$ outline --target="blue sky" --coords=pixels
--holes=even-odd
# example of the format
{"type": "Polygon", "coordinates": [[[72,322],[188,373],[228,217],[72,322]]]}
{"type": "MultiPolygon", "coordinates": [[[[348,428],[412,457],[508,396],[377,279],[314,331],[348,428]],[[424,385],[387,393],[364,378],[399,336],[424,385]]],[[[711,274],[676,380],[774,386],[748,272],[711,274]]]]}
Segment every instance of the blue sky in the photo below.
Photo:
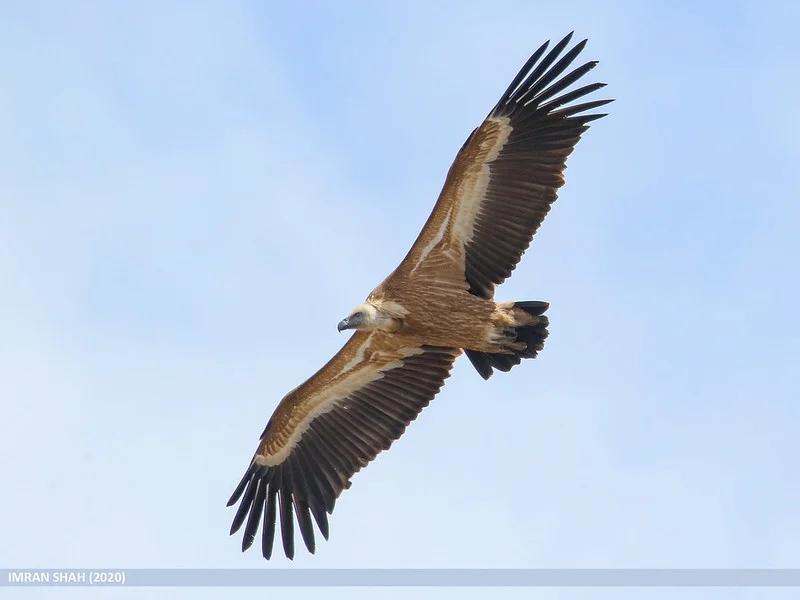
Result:
{"type": "MultiPolygon", "coordinates": [[[[797,76],[799,7],[793,3],[452,3],[112,3],[20,2],[6,4],[0,28],[0,280],[1,463],[0,564],[10,566],[247,567],[796,567],[800,549],[800,487],[795,476],[800,412],[798,296],[800,119],[797,76]],[[356,477],[331,517],[331,540],[290,563],[239,552],[240,538],[226,536],[234,512],[224,506],[279,398],[328,360],[346,339],[334,327],[402,258],[427,217],[457,150],[538,44],[572,30],[590,40],[584,56],[602,61],[591,75],[608,83],[611,115],[592,127],[568,162],[567,184],[520,266],[497,297],[550,300],[551,336],[541,357],[486,383],[462,360],[444,390],[394,447],[356,477]]],[[[647,598],[789,598],[789,592],[664,590],[643,594],[647,598]]],[[[216,591],[180,590],[166,597],[217,597],[216,591]]],[[[599,592],[591,597],[641,598],[637,590],[599,592]]],[[[548,590],[541,598],[586,597],[567,590],[548,590]]],[[[503,597],[529,597],[530,590],[505,590],[503,597]]],[[[289,597],[306,598],[308,590],[281,590],[289,597]]]]}

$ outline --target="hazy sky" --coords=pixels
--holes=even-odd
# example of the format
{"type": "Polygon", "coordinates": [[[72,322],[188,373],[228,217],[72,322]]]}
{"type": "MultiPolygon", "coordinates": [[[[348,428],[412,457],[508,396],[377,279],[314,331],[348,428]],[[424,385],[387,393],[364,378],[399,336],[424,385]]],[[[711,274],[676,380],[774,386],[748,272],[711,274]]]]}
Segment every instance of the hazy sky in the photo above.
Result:
{"type": "MultiPolygon", "coordinates": [[[[0,26],[0,454],[0,565],[8,567],[798,567],[800,554],[800,376],[800,275],[800,101],[800,4],[788,2],[419,3],[153,2],[4,2],[0,26]],[[535,48],[572,30],[589,41],[584,57],[602,61],[590,76],[608,82],[611,115],[593,126],[568,162],[567,184],[523,261],[498,298],[550,300],[551,336],[539,358],[484,382],[463,358],[443,391],[392,449],[355,477],[331,518],[331,539],[289,564],[280,554],[269,563],[227,535],[233,511],[224,504],[246,468],[264,425],[280,398],[324,363],[346,341],[335,325],[401,260],[428,215],[455,153],[535,48]]],[[[797,590],[543,591],[540,598],[790,598],[797,590]]],[[[333,590],[329,598],[486,597],[487,590],[333,590]]],[[[129,590],[118,597],[213,598],[225,590],[129,590]]],[[[246,597],[311,598],[315,590],[241,590],[246,597]]],[[[85,597],[85,591],[22,591],[14,597],[85,597]]],[[[529,598],[532,590],[503,590],[502,598],[529,598]]]]}

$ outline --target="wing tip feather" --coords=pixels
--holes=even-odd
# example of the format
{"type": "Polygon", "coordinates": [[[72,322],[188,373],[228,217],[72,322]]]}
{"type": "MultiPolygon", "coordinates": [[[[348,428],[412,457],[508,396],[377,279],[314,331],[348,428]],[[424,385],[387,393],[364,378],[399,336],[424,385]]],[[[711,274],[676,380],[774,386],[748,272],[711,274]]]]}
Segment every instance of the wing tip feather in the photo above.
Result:
{"type": "MultiPolygon", "coordinates": [[[[566,52],[564,51],[571,41],[575,32],[574,30],[565,35],[545,56],[545,51],[550,43],[550,39],[535,51],[517,74],[510,85],[490,113],[490,117],[508,116],[520,110],[520,103],[524,106],[532,104],[534,109],[548,99],[581,78],[599,64],[599,60],[591,60],[558,78],[581,53],[588,42],[588,38],[582,39],[566,52]]],[[[599,86],[592,84],[582,95],[590,94],[606,84],[599,86]]],[[[568,101],[576,100],[578,96],[568,101]]],[[[547,104],[554,104],[554,100],[547,104]]]]}

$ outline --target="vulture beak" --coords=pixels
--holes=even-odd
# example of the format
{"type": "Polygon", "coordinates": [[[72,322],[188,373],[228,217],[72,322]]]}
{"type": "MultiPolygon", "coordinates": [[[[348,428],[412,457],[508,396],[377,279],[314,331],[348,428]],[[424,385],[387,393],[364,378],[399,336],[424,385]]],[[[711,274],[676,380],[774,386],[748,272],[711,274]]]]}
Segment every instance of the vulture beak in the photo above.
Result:
{"type": "Polygon", "coordinates": [[[337,326],[337,330],[340,332],[351,328],[349,320],[349,318],[346,318],[339,322],[337,326]]]}

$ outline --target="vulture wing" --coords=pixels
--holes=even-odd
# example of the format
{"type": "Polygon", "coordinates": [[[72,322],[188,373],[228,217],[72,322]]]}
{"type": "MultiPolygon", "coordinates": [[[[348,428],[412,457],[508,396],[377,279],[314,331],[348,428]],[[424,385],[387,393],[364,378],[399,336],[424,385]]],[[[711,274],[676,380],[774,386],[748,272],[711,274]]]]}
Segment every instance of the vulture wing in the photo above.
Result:
{"type": "Polygon", "coordinates": [[[280,523],[284,552],[291,559],[294,554],[294,519],[295,515],[305,545],[312,554],[315,549],[312,515],[323,537],[328,538],[327,515],[332,513],[335,501],[343,490],[349,488],[351,477],[400,437],[410,423],[440,390],[460,350],[425,346],[409,346],[408,340],[378,331],[355,333],[335,357],[312,377],[290,393],[280,402],[264,431],[254,458],[227,505],[240,503],[231,528],[232,535],[245,523],[242,550],[252,546],[263,516],[262,553],[266,559],[271,557],[278,516],[280,523]]]}
{"type": "Polygon", "coordinates": [[[449,171],[442,191],[432,213],[409,253],[395,272],[403,277],[422,276],[428,271],[442,271],[444,265],[454,265],[463,276],[470,293],[487,298],[493,297],[494,288],[510,275],[557,197],[557,189],[564,184],[563,173],[566,161],[590,122],[606,115],[586,113],[613,100],[597,100],[574,104],[577,100],[603,87],[604,83],[593,83],[564,92],[598,64],[592,61],[567,71],[586,44],[584,39],[561,56],[571,39],[571,33],[545,54],[549,43],[545,43],[531,56],[483,123],[474,130],[462,147],[449,171]]]}

